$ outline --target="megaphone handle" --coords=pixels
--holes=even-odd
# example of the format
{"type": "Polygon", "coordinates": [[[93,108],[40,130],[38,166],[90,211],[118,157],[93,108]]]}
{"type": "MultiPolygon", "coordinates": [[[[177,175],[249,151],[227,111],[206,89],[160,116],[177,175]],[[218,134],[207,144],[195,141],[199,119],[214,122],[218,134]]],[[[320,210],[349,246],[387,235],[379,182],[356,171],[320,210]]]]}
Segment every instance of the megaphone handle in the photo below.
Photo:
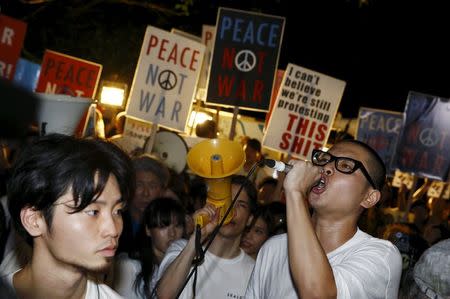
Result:
{"type": "Polygon", "coordinates": [[[198,225],[202,228],[209,222],[209,217],[206,215],[197,215],[195,219],[195,224],[198,225]]]}

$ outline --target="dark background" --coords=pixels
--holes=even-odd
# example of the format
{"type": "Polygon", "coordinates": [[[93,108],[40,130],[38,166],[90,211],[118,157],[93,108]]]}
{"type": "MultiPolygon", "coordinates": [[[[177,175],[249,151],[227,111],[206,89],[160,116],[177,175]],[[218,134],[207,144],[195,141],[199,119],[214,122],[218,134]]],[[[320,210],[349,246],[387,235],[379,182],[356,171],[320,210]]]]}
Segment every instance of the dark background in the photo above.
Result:
{"type": "MultiPolygon", "coordinates": [[[[22,57],[40,63],[45,49],[50,49],[103,64],[102,79],[123,81],[131,85],[146,25],[151,25],[167,30],[175,28],[201,36],[201,24],[216,24],[217,8],[221,6],[265,13],[286,17],[286,25],[278,68],[284,69],[289,62],[344,80],[347,84],[339,110],[345,118],[356,117],[360,106],[399,111],[403,111],[409,90],[450,98],[449,69],[450,64],[448,11],[442,3],[430,1],[414,1],[338,0],[330,1],[314,0],[302,1],[286,0],[222,1],[190,0],[181,1],[107,0],[0,0],[1,13],[26,21],[28,26],[22,57]]],[[[264,119],[264,114],[253,112],[241,112],[264,119]]]]}

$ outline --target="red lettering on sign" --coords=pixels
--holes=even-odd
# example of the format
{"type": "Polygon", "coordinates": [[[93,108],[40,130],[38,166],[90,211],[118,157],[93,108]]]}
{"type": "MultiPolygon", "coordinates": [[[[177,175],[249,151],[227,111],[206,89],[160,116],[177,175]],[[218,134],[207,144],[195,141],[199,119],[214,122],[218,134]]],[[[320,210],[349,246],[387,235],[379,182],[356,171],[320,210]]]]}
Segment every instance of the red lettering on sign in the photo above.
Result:
{"type": "Polygon", "coordinates": [[[188,68],[193,71],[196,71],[198,66],[198,58],[200,51],[191,49],[190,47],[179,47],[178,44],[167,39],[163,39],[160,41],[158,37],[154,35],[150,35],[146,53],[149,56],[152,52],[153,47],[157,50],[157,58],[162,61],[169,62],[175,65],[179,65],[184,68],[188,68]]]}
{"type": "Polygon", "coordinates": [[[262,93],[264,86],[262,80],[247,81],[243,79],[237,82],[234,76],[218,75],[218,95],[226,97],[234,97],[242,100],[243,101],[251,101],[261,103],[262,99],[262,93]],[[251,96],[248,96],[250,92],[251,96]],[[234,86],[236,82],[236,87],[234,86]],[[234,89],[236,91],[233,93],[234,89]]]}

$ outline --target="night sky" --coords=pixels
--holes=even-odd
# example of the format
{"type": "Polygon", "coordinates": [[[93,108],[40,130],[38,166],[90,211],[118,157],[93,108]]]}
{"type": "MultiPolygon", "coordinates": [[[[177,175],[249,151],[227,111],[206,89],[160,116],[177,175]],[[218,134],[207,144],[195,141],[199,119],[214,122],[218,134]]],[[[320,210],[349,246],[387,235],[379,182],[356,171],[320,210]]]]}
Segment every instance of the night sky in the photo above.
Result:
{"type": "MultiPolygon", "coordinates": [[[[338,111],[345,117],[356,117],[360,106],[398,111],[403,111],[408,91],[412,90],[443,97],[450,97],[450,52],[448,42],[450,28],[444,7],[440,5],[432,6],[431,1],[400,1],[346,0],[324,1],[320,0],[294,1],[281,0],[273,1],[195,1],[189,16],[170,16],[137,6],[130,6],[120,2],[98,1],[52,1],[42,4],[26,5],[15,0],[2,0],[2,13],[24,20],[29,23],[23,56],[35,61],[41,59],[45,48],[51,49],[93,61],[104,65],[102,80],[116,72],[125,81],[131,83],[146,24],[169,30],[174,27],[200,36],[202,24],[215,24],[217,7],[221,6],[261,12],[286,17],[286,24],[278,68],[284,69],[289,62],[348,82],[338,111]]],[[[176,5],[177,1],[165,1],[163,5],[176,5]]]]}

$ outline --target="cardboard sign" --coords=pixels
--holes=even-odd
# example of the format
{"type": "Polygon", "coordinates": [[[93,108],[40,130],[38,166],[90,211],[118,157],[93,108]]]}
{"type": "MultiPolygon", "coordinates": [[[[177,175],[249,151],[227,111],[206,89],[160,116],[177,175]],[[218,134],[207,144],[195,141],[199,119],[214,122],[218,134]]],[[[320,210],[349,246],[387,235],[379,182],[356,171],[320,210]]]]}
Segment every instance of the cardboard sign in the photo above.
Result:
{"type": "Polygon", "coordinates": [[[205,46],[180,35],[176,35],[148,25],[145,35],[140,54],[126,111],[127,116],[150,122],[180,131],[184,131],[201,68],[205,46]]]}
{"type": "Polygon", "coordinates": [[[26,32],[27,26],[25,22],[0,14],[0,78],[5,78],[8,80],[13,80],[15,71],[16,64],[20,56],[26,32]]]}
{"type": "Polygon", "coordinates": [[[392,181],[392,186],[395,187],[400,188],[402,185],[403,183],[407,188],[409,190],[411,190],[413,186],[414,178],[412,174],[400,171],[401,170],[396,169],[394,173],[394,177],[392,181]]]}
{"type": "Polygon", "coordinates": [[[426,177],[437,180],[446,181],[450,167],[450,155],[448,154],[450,146],[450,100],[420,93],[410,91],[405,108],[405,117],[402,132],[396,148],[396,152],[393,165],[402,171],[414,173],[419,176],[426,177]]]}
{"type": "Polygon", "coordinates": [[[94,98],[102,70],[102,65],[75,57],[49,50],[46,50],[44,55],[38,82],[36,88],[36,92],[39,92],[53,94],[63,94],[77,97],[94,98]]]}
{"type": "Polygon", "coordinates": [[[269,107],[271,93],[278,61],[285,22],[285,18],[225,8],[219,8],[216,34],[207,92],[206,102],[226,106],[238,106],[243,109],[267,111],[269,107]]]}
{"type": "Polygon", "coordinates": [[[356,138],[358,140],[366,143],[376,150],[377,152],[384,161],[388,174],[393,174],[394,170],[391,169],[390,165],[395,153],[396,144],[403,124],[403,114],[399,112],[390,111],[361,107],[359,110],[356,138]]]}
{"type": "Polygon", "coordinates": [[[207,25],[202,25],[202,41],[205,46],[205,51],[204,58],[200,75],[199,80],[197,86],[197,93],[196,98],[205,102],[206,98],[207,80],[208,80],[211,63],[213,49],[215,37],[215,26],[207,25]]]}
{"type": "Polygon", "coordinates": [[[345,86],[345,82],[329,76],[289,63],[284,75],[277,98],[263,141],[263,145],[275,150],[288,153],[295,157],[309,160],[313,149],[322,147],[326,144],[345,86]]]}
{"type": "Polygon", "coordinates": [[[443,199],[449,199],[450,197],[450,184],[448,183],[437,181],[433,181],[430,186],[427,192],[427,197],[439,198],[442,196],[443,199]]]}

